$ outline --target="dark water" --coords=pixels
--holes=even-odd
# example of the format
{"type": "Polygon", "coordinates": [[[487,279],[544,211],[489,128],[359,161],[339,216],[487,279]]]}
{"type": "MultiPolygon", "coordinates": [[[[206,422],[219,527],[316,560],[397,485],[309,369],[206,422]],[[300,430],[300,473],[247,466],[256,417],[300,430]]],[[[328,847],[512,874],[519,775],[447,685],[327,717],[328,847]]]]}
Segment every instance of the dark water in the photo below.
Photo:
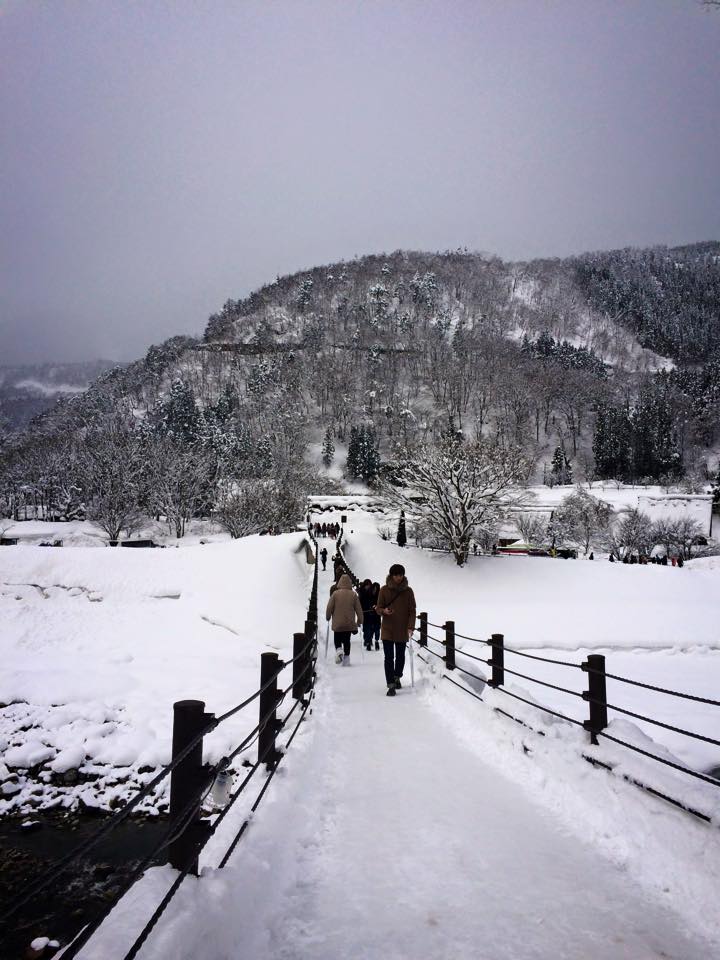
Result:
{"type": "MultiPolygon", "coordinates": [[[[114,894],[139,863],[162,839],[168,828],[167,818],[127,819],[83,858],[73,862],[55,884],[21,909],[6,926],[0,927],[0,959],[7,960],[37,955],[26,952],[33,939],[45,935],[65,946],[114,894]]],[[[45,875],[57,861],[91,836],[105,822],[102,816],[83,817],[48,813],[30,818],[0,820],[0,915],[22,890],[45,875]]],[[[53,950],[46,950],[42,957],[53,956],[53,950]]]]}

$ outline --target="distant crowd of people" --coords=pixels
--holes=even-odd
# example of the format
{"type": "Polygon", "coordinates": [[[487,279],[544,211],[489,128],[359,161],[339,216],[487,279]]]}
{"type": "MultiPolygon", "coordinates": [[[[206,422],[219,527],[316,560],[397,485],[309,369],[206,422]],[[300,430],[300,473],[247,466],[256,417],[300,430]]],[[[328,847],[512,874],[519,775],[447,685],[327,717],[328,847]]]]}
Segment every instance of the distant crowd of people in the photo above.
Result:
{"type": "MultiPolygon", "coordinates": [[[[684,561],[682,555],[668,557],[667,555],[657,556],[635,555],[626,555],[621,558],[617,558],[611,553],[608,558],[610,562],[618,562],[626,564],[639,564],[643,565],[648,564],[678,567],[684,567],[684,561]]],[[[592,553],[589,559],[594,559],[592,553]]]]}
{"type": "Polygon", "coordinates": [[[338,537],[341,528],[339,523],[322,523],[316,522],[312,527],[315,537],[326,537],[334,540],[338,537]]]}

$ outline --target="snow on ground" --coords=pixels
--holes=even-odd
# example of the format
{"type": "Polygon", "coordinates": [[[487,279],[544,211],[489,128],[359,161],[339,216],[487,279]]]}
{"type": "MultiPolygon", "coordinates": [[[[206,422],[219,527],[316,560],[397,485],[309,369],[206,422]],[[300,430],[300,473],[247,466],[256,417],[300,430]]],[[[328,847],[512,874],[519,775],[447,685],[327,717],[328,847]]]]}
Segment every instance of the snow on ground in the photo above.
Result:
{"type": "MultiPolygon", "coordinates": [[[[714,831],[578,760],[561,737],[541,739],[444,683],[416,659],[417,688],[411,689],[407,668],[404,687],[393,701],[385,698],[381,652],[363,652],[356,640],[349,670],[324,658],[322,633],[314,714],[301,730],[243,841],[224,870],[216,866],[244,812],[235,812],[226,836],[204,855],[200,879],[188,879],[143,948],[144,960],[207,958],[227,960],[241,952],[257,960],[491,960],[606,960],[640,960],[660,957],[689,960],[713,955],[720,942],[715,906],[720,841],[714,831]]],[[[172,871],[160,868],[147,872],[81,955],[84,960],[99,960],[125,952],[172,881],[172,871]]],[[[327,593],[330,572],[321,576],[321,596],[327,593]]]]}
{"type": "MultiPolygon", "coordinates": [[[[121,781],[145,767],[153,767],[169,761],[174,700],[205,699],[207,709],[219,715],[259,687],[260,652],[277,649],[281,657],[292,649],[292,633],[302,629],[312,568],[306,562],[302,533],[277,537],[250,537],[239,541],[175,550],[5,548],[0,551],[0,654],[4,666],[0,684],[0,762],[20,770],[44,764],[34,778],[23,775],[0,806],[0,813],[53,803],[58,793],[49,786],[51,775],[73,768],[90,777],[115,773],[110,778],[63,789],[65,803],[107,804],[127,790],[121,781]]],[[[256,720],[254,713],[229,720],[206,739],[208,760],[217,759],[236,745],[256,720]]]]}
{"type": "MultiPolygon", "coordinates": [[[[361,653],[355,640],[352,667],[346,671],[321,657],[315,709],[296,739],[227,869],[216,866],[256,793],[245,794],[203,855],[203,877],[188,879],[147,943],[141,956],[222,959],[242,953],[254,958],[381,958],[601,958],[708,957],[720,946],[716,909],[720,834],[712,827],[622,781],[623,771],[720,819],[717,790],[605,742],[590,748],[585,732],[486,688],[481,702],[464,694],[416,659],[418,687],[386,700],[380,653],[361,653]],[[583,752],[619,766],[615,775],[590,766],[583,752]],[[543,731],[544,737],[495,712],[499,706],[543,731]]],[[[149,766],[168,760],[173,700],[200,697],[218,714],[258,687],[260,651],[275,648],[289,655],[293,631],[301,629],[311,574],[299,534],[155,551],[21,548],[0,549],[0,650],[5,668],[0,679],[0,713],[1,761],[37,763],[50,779],[82,761],[87,772],[104,771],[96,789],[123,799],[129,789],[108,773],[149,766]]],[[[482,639],[500,631],[510,646],[579,663],[589,651],[605,653],[612,672],[718,699],[720,672],[718,564],[713,557],[678,568],[512,557],[475,557],[460,571],[450,556],[394,546],[376,535],[386,518],[362,509],[373,504],[356,497],[359,506],[325,497],[316,519],[330,522],[348,514],[346,558],[357,574],[382,581],[391,562],[404,562],[420,608],[437,624],[454,618],[458,632],[482,639]]],[[[166,891],[173,872],[162,867],[146,873],[80,955],[87,960],[122,955],[166,891]]],[[[717,737],[717,710],[609,682],[609,699],[637,711],[717,737]]],[[[718,749],[637,721],[613,717],[615,735],[700,769],[719,762],[718,749]]],[[[508,676],[508,689],[580,720],[587,715],[582,700],[508,676]]],[[[207,739],[206,759],[214,761],[237,743],[257,719],[255,710],[223,725],[207,739]]],[[[519,671],[582,691],[587,677],[578,670],[523,660],[519,671]]],[[[30,811],[30,784],[3,805],[30,811]]],[[[487,646],[459,639],[457,647],[487,657],[487,646]]],[[[331,563],[319,589],[321,609],[330,581],[331,563]]],[[[71,803],[89,785],[66,788],[71,803]]]]}

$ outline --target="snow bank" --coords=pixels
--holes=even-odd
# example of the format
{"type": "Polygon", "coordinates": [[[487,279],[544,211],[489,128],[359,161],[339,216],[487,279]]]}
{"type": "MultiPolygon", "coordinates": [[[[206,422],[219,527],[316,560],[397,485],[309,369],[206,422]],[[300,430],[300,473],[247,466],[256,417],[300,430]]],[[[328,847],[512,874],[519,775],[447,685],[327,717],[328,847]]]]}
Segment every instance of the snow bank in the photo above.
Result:
{"type": "MultiPolygon", "coordinates": [[[[35,547],[0,549],[0,610],[2,615],[0,697],[0,735],[7,743],[0,760],[16,771],[39,768],[10,801],[0,802],[0,813],[34,803],[43,807],[54,794],[49,781],[75,768],[88,775],[124,768],[124,778],[169,761],[173,702],[185,698],[205,700],[209,711],[221,714],[259,686],[260,653],[265,649],[290,654],[293,633],[303,628],[312,567],[306,564],[301,533],[275,537],[251,537],[238,541],[182,550],[54,550],[35,547]],[[44,793],[29,794],[38,779],[47,785],[44,793]]],[[[230,750],[256,722],[255,710],[247,709],[206,738],[206,758],[212,761],[230,750]]],[[[67,787],[64,801],[73,805],[82,786],[67,787]]],[[[91,785],[99,797],[109,781],[98,780],[91,785]]]]}

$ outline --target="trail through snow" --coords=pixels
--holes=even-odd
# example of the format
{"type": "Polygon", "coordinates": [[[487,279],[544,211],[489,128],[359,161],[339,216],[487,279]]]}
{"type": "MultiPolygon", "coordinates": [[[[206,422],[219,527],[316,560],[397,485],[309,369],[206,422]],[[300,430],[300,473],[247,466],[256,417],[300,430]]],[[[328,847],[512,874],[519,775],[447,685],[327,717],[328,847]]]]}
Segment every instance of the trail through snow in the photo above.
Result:
{"type": "MultiPolygon", "coordinates": [[[[320,680],[312,724],[315,729],[307,760],[313,770],[295,812],[309,824],[296,839],[294,880],[283,889],[268,924],[269,936],[264,949],[252,956],[278,960],[402,960],[460,960],[527,960],[538,958],[604,960],[708,957],[708,946],[682,930],[682,923],[661,904],[651,900],[622,871],[563,830],[549,813],[532,803],[525,793],[448,735],[448,731],[417,691],[409,688],[409,664],[403,690],[393,699],[385,698],[381,651],[360,654],[360,643],[355,640],[350,669],[334,665],[331,642],[327,661],[320,649],[320,680]]],[[[241,930],[251,919],[237,917],[241,930]]]]}

